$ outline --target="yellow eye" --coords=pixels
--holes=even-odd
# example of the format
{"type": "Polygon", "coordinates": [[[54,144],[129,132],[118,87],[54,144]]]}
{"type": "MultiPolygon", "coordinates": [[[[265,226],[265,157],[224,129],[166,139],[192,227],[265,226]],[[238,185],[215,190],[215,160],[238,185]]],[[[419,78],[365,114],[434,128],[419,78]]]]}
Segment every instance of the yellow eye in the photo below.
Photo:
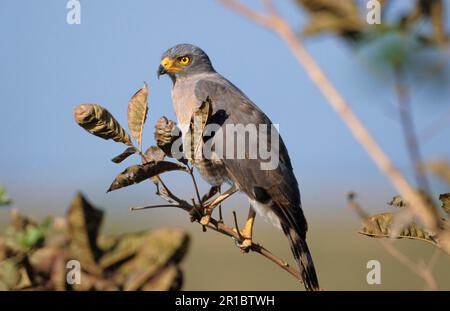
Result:
{"type": "Polygon", "coordinates": [[[181,65],[185,65],[189,64],[190,60],[191,59],[187,56],[184,56],[179,58],[179,62],[181,65]]]}

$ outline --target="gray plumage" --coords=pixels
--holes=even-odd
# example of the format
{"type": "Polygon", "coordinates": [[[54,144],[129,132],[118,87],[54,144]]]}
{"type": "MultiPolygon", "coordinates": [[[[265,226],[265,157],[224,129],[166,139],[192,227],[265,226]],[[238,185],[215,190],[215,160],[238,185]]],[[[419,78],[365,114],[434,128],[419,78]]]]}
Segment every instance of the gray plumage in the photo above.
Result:
{"type": "MultiPolygon", "coordinates": [[[[207,181],[214,185],[220,184],[226,181],[233,183],[247,196],[254,209],[261,215],[283,231],[288,238],[295,258],[298,264],[306,289],[320,289],[311,256],[306,243],[307,223],[301,207],[300,195],[297,181],[294,174],[287,150],[281,138],[278,145],[271,146],[270,132],[266,132],[270,148],[278,148],[279,156],[279,164],[274,170],[262,170],[260,166],[262,159],[229,159],[225,157],[214,161],[203,159],[196,166],[207,181]]],[[[182,70],[169,72],[160,67],[160,73],[168,73],[173,82],[172,97],[175,112],[184,136],[188,125],[194,112],[208,96],[211,100],[212,114],[209,123],[219,124],[223,127],[227,124],[263,124],[272,125],[271,121],[241,90],[215,71],[208,56],[199,48],[189,44],[180,44],[168,50],[163,54],[162,59],[178,59],[184,56],[190,57],[190,64],[182,66],[182,70]]],[[[223,138],[226,142],[226,130],[223,138]]],[[[213,141],[219,138],[212,136],[213,141]]],[[[255,141],[248,143],[256,145],[255,141]]]]}

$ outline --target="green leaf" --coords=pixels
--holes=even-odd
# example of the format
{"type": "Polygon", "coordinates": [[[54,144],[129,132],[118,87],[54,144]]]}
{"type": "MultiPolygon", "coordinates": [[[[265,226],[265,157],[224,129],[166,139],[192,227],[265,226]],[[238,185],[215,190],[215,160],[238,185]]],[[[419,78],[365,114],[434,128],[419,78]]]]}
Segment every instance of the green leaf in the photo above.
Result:
{"type": "Polygon", "coordinates": [[[6,189],[2,186],[0,184],[0,206],[4,205],[8,205],[12,204],[12,201],[7,193],[6,189]]]}

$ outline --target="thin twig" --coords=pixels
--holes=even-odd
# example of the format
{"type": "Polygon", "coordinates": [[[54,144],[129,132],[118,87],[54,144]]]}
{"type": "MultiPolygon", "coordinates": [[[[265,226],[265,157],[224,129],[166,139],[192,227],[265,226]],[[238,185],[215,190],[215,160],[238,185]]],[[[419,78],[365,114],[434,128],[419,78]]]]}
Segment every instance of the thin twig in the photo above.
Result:
{"type": "Polygon", "coordinates": [[[129,207],[130,211],[135,211],[149,209],[157,208],[168,207],[180,207],[179,205],[173,204],[162,204],[158,205],[154,205],[139,207],[129,207]]]}
{"type": "Polygon", "coordinates": [[[448,110],[444,112],[439,114],[439,115],[429,126],[422,130],[420,134],[419,135],[420,141],[422,141],[422,143],[430,141],[435,135],[447,127],[450,126],[450,109],[448,109],[448,110]]]}
{"type": "MultiPolygon", "coordinates": [[[[281,268],[289,273],[302,283],[301,278],[299,271],[292,267],[285,261],[278,257],[268,250],[261,245],[253,242],[249,249],[259,254],[268,259],[276,264],[281,268]]],[[[231,237],[240,243],[244,242],[239,237],[238,233],[231,228],[227,226],[222,222],[220,222],[211,217],[209,226],[207,227],[217,232],[225,235],[231,237]]]]}
{"type": "Polygon", "coordinates": [[[430,193],[430,189],[428,180],[424,170],[423,169],[423,162],[421,153],[416,134],[416,132],[412,115],[408,88],[405,84],[403,74],[403,68],[399,66],[394,69],[395,85],[395,90],[397,97],[398,106],[400,117],[400,121],[410,160],[412,164],[416,179],[417,184],[419,188],[427,193],[430,193]]]}
{"type": "Polygon", "coordinates": [[[199,189],[197,184],[196,179],[193,173],[193,169],[192,168],[188,166],[190,175],[195,189],[195,194],[196,192],[197,199],[201,208],[203,209],[203,204],[201,198],[199,189]]]}
{"type": "Polygon", "coordinates": [[[213,208],[235,193],[239,190],[234,186],[231,187],[231,188],[226,191],[222,194],[221,194],[216,198],[209,202],[205,203],[205,206],[211,209],[212,208],[213,208]]]}
{"type": "Polygon", "coordinates": [[[237,216],[235,211],[232,212],[233,215],[235,227],[237,234],[239,238],[239,240],[243,240],[243,238],[240,232],[239,225],[238,226],[237,216]]]}
{"type": "Polygon", "coordinates": [[[271,4],[269,0],[264,1],[265,8],[270,6],[270,10],[265,14],[258,12],[236,0],[218,0],[239,14],[244,16],[256,23],[269,29],[279,35],[286,43],[297,60],[304,68],[309,77],[316,85],[325,97],[330,105],[337,113],[355,138],[364,148],[368,154],[381,171],[383,171],[393,185],[406,200],[411,203],[410,207],[413,211],[415,215],[421,218],[428,229],[438,235],[443,249],[450,255],[450,234],[442,231],[442,223],[435,208],[431,207],[427,203],[409,183],[402,173],[397,169],[389,158],[370,134],[362,122],[351,109],[349,105],[344,98],[337,90],[305,48],[295,32],[283,18],[279,15],[271,4]]]}

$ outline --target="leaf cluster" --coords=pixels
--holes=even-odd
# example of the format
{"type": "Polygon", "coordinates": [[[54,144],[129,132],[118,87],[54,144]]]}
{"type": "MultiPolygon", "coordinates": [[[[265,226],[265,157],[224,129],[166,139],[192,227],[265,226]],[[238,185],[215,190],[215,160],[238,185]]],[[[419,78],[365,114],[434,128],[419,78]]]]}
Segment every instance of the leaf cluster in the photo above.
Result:
{"type": "Polygon", "coordinates": [[[118,236],[105,236],[99,234],[104,212],[92,205],[79,192],[73,200],[65,218],[47,218],[40,223],[13,210],[10,223],[4,235],[0,237],[0,290],[176,290],[182,286],[182,273],[178,266],[188,248],[189,238],[183,231],[172,229],[162,229],[133,233],[129,233],[118,236]],[[81,269],[80,274],[80,284],[68,284],[66,277],[69,270],[66,267],[67,262],[74,259],[79,261],[81,269]]]}

